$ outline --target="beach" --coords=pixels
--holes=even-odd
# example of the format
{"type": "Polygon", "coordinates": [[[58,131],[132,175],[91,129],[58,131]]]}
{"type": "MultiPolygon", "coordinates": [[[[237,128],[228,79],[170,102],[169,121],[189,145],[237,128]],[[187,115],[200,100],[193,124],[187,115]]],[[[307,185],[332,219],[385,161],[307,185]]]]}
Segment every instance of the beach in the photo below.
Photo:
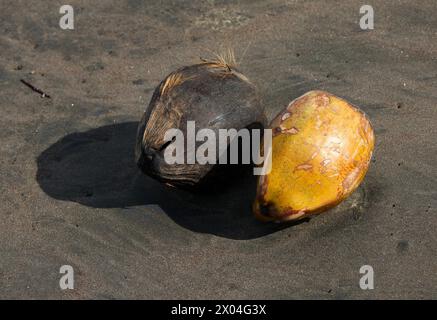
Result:
{"type": "Polygon", "coordinates": [[[374,30],[362,30],[359,25],[361,1],[248,1],[146,1],[132,0],[95,2],[76,0],[68,2],[74,9],[74,30],[63,30],[60,25],[59,1],[26,2],[3,0],[0,5],[0,151],[0,299],[437,299],[437,4],[434,0],[412,1],[373,1],[374,30]],[[238,178],[230,186],[208,194],[198,194],[166,186],[141,173],[133,160],[137,126],[157,85],[173,70],[208,59],[227,47],[234,50],[239,69],[258,87],[268,120],[272,119],[294,99],[311,90],[324,90],[343,98],[361,108],[371,121],[375,134],[376,144],[369,170],[362,184],[344,203],[320,215],[291,225],[258,222],[250,211],[256,190],[256,177],[250,174],[238,178]],[[374,268],[374,290],[363,290],[360,286],[360,268],[365,265],[374,268]],[[74,269],[74,289],[61,290],[59,284],[63,264],[74,269]]]}

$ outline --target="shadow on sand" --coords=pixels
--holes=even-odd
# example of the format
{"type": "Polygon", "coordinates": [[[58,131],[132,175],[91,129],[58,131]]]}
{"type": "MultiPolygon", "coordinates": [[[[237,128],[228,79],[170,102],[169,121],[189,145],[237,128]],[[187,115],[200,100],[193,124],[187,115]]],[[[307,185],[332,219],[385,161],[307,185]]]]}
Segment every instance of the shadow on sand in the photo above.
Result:
{"type": "Polygon", "coordinates": [[[255,196],[256,178],[249,169],[238,177],[232,176],[232,184],[201,192],[194,192],[168,187],[142,174],[134,163],[134,145],[138,122],[127,122],[105,126],[87,131],[67,135],[41,153],[37,160],[37,180],[42,189],[50,196],[56,199],[76,202],[88,206],[98,208],[123,208],[135,206],[144,206],[147,215],[147,205],[158,205],[176,223],[195,232],[208,233],[232,239],[252,239],[275,232],[291,225],[266,224],[256,221],[251,212],[251,205],[255,196]]]}

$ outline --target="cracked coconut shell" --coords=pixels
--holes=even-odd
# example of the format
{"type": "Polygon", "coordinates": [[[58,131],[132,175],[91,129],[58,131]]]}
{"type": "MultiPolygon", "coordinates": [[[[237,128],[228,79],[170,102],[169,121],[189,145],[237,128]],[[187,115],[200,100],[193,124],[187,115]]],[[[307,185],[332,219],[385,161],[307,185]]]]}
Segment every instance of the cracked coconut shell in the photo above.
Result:
{"type": "Polygon", "coordinates": [[[257,196],[253,206],[255,216],[264,221],[274,221],[278,222],[301,219],[310,215],[320,213],[338,204],[346,198],[359,186],[367,171],[374,147],[374,135],[372,127],[365,114],[356,107],[346,101],[327,92],[319,91],[311,91],[296,99],[272,121],[271,126],[273,135],[271,152],[272,170],[266,175],[260,177],[258,183],[257,196]]]}

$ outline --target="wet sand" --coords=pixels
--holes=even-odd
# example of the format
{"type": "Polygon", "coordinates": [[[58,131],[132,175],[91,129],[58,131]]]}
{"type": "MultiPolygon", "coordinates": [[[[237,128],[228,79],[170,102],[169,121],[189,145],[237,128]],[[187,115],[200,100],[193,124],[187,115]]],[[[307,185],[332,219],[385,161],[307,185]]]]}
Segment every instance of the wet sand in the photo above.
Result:
{"type": "Polygon", "coordinates": [[[437,4],[433,1],[374,1],[375,30],[363,32],[358,26],[360,1],[262,1],[101,1],[69,1],[75,9],[75,30],[59,29],[59,3],[55,1],[24,2],[5,0],[0,3],[0,150],[0,298],[84,299],[140,298],[267,299],[321,298],[326,299],[437,298],[437,131],[437,4]],[[241,69],[260,89],[269,120],[290,101],[311,89],[327,90],[361,107],[371,119],[376,135],[376,147],[370,169],[361,187],[344,203],[327,213],[295,225],[262,224],[253,218],[250,208],[254,193],[255,179],[249,175],[236,180],[234,185],[212,195],[198,195],[165,187],[140,173],[133,162],[133,148],[137,124],[150,99],[154,88],[173,69],[199,61],[224,47],[234,48],[241,69]],[[59,267],[70,264],[75,270],[75,289],[63,291],[59,288],[59,267]],[[359,286],[361,265],[371,265],[375,273],[375,289],[364,291],[359,286]],[[20,78],[46,92],[51,98],[43,98],[22,83],[20,78]]]}

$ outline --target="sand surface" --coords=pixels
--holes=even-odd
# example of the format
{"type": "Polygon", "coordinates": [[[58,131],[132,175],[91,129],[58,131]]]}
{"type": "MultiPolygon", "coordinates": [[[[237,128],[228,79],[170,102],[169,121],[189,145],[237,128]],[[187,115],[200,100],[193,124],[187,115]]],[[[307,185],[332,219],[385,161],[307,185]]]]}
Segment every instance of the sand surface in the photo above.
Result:
{"type": "Polygon", "coordinates": [[[413,1],[372,1],[375,12],[375,30],[363,32],[359,27],[361,1],[225,1],[114,1],[68,1],[75,9],[75,30],[63,30],[58,26],[60,1],[29,1],[1,0],[0,8],[0,298],[171,298],[233,299],[238,298],[341,298],[437,298],[437,4],[435,0],[413,1]],[[370,117],[376,132],[376,147],[371,167],[362,186],[341,206],[306,222],[291,226],[262,224],[253,218],[250,209],[255,182],[252,176],[235,181],[235,185],[214,195],[196,195],[167,188],[138,172],[133,161],[133,148],[137,123],[148,103],[154,88],[166,74],[181,66],[194,63],[223,47],[234,47],[242,71],[260,87],[269,120],[291,100],[312,89],[327,90],[361,107],[370,117]],[[59,288],[60,265],[72,265],[75,272],[75,289],[63,291],[59,288]],[[361,265],[371,265],[375,273],[375,290],[362,291],[359,286],[361,265]],[[48,93],[51,98],[43,98],[22,83],[21,78],[48,93]]]}

